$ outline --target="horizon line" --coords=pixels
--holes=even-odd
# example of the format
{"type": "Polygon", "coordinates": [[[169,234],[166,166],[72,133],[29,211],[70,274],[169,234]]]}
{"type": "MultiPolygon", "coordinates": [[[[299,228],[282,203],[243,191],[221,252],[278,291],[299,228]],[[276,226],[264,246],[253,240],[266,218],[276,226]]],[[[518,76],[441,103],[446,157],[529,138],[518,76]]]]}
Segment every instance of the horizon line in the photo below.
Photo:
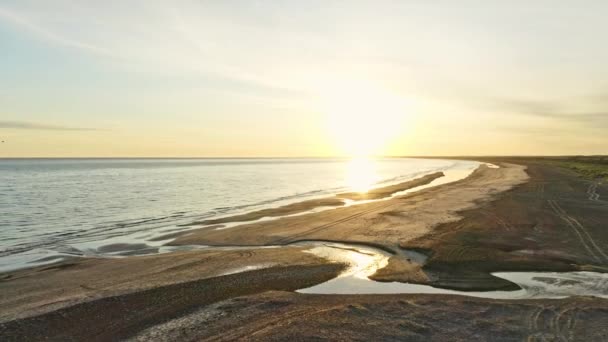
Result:
{"type": "MultiPolygon", "coordinates": [[[[136,156],[118,156],[114,157],[108,156],[89,156],[67,157],[58,156],[46,157],[34,156],[12,157],[0,157],[0,160],[38,159],[177,159],[181,159],[185,160],[192,159],[349,159],[358,158],[355,156],[249,156],[216,156],[218,157],[204,156],[175,157],[165,156],[152,156],[148,157],[136,156]]],[[[544,155],[536,154],[524,155],[526,154],[518,155],[502,154],[490,155],[486,154],[484,155],[394,155],[390,156],[386,155],[370,156],[367,158],[476,158],[499,157],[510,157],[512,158],[523,157],[608,157],[608,154],[548,154],[544,155]]]]}

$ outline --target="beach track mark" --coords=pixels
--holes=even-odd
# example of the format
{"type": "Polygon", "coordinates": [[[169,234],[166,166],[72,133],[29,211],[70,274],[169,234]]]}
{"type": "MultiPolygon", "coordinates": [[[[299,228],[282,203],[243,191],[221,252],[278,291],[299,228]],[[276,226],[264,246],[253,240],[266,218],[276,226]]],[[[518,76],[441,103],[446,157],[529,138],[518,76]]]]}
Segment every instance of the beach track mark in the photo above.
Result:
{"type": "Polygon", "coordinates": [[[602,261],[599,255],[603,257],[605,261],[608,261],[608,255],[605,254],[602,248],[600,248],[583,225],[577,220],[571,216],[561,207],[557,201],[553,200],[549,200],[548,202],[551,208],[557,216],[563,220],[577,235],[580,241],[585,248],[589,253],[596,261],[600,262],[602,261]]]}
{"type": "Polygon", "coordinates": [[[489,219],[493,221],[497,224],[501,226],[504,230],[509,231],[514,231],[515,229],[512,225],[494,213],[492,212],[483,212],[483,215],[487,217],[489,219]]]}
{"type": "Polygon", "coordinates": [[[291,235],[275,240],[275,244],[282,244],[290,242],[324,229],[337,225],[368,214],[386,209],[393,206],[398,203],[390,204],[378,207],[374,207],[370,209],[356,213],[326,224],[319,226],[313,228],[300,233],[291,235]]]}
{"type": "Polygon", "coordinates": [[[215,336],[204,339],[206,341],[228,341],[245,339],[269,330],[282,326],[288,325],[295,319],[304,316],[310,316],[341,308],[342,306],[333,307],[322,309],[312,309],[310,308],[302,309],[276,315],[266,320],[260,324],[256,324],[252,327],[247,325],[232,330],[220,336],[215,336]]]}
{"type": "Polygon", "coordinates": [[[536,191],[540,198],[544,196],[545,188],[545,183],[543,182],[538,182],[536,186],[536,191]]]}
{"type": "Polygon", "coordinates": [[[592,201],[598,201],[600,196],[597,190],[599,184],[597,183],[592,183],[587,190],[588,199],[592,201]]]}
{"type": "Polygon", "coordinates": [[[573,329],[576,323],[576,317],[569,312],[573,310],[568,307],[557,312],[552,308],[541,306],[532,311],[528,319],[528,327],[531,332],[525,340],[529,342],[546,341],[573,341],[573,329]]]}

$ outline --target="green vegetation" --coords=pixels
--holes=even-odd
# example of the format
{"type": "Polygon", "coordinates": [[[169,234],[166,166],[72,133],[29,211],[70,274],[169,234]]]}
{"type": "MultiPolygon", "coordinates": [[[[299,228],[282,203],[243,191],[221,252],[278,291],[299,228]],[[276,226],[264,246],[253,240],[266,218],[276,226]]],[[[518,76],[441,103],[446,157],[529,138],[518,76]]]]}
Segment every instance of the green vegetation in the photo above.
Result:
{"type": "Polygon", "coordinates": [[[573,170],[584,177],[599,180],[608,181],[608,157],[604,156],[575,156],[571,157],[547,158],[548,161],[558,166],[573,170]]]}

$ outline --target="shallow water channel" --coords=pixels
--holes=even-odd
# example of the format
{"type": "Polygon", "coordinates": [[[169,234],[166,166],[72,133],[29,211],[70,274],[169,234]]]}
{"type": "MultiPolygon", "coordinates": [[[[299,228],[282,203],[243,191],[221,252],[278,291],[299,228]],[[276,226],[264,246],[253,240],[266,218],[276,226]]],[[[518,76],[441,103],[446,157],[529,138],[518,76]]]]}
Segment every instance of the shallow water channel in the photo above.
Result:
{"type": "Polygon", "coordinates": [[[505,279],[519,285],[522,289],[515,291],[490,291],[480,292],[460,291],[437,288],[432,286],[395,282],[377,282],[367,278],[387,265],[390,254],[382,250],[366,246],[331,243],[315,243],[307,252],[334,262],[346,263],[350,266],[340,275],[333,279],[315,286],[298,290],[301,293],[328,294],[399,294],[403,293],[422,294],[446,294],[461,295],[485,298],[508,299],[551,298],[561,298],[580,295],[601,297],[608,298],[608,274],[592,272],[497,272],[492,274],[497,277],[505,279]]]}

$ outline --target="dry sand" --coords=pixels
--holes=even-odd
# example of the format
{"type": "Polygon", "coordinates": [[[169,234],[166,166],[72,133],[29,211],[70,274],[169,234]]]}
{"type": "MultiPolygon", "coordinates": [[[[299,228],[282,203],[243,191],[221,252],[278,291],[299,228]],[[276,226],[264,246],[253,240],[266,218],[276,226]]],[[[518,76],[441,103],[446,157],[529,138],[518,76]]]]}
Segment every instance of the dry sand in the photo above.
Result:
{"type": "Polygon", "coordinates": [[[305,215],[282,218],[278,220],[241,225],[233,228],[212,230],[206,229],[192,231],[170,243],[172,245],[274,245],[303,240],[324,240],[356,242],[395,247],[431,232],[433,228],[439,224],[458,220],[460,216],[456,212],[471,208],[490,199],[494,195],[507,190],[526,181],[528,177],[523,166],[505,163],[499,168],[480,167],[464,180],[424,190],[400,197],[305,215]]]}

